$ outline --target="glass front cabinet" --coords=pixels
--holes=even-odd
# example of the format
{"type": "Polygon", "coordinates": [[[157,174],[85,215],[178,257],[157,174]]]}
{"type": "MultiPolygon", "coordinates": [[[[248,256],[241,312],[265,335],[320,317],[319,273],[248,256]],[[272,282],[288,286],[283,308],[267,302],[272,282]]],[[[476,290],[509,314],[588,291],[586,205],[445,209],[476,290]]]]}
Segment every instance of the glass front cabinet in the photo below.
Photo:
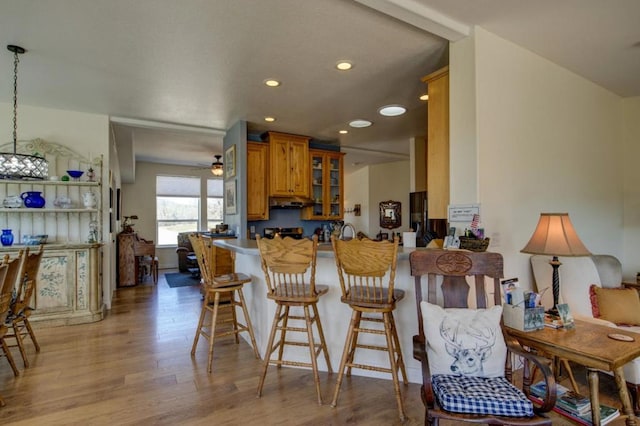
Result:
{"type": "Polygon", "coordinates": [[[308,220],[341,220],[343,216],[343,153],[330,151],[310,150],[309,152],[311,173],[310,192],[313,204],[303,210],[303,219],[308,220]]]}

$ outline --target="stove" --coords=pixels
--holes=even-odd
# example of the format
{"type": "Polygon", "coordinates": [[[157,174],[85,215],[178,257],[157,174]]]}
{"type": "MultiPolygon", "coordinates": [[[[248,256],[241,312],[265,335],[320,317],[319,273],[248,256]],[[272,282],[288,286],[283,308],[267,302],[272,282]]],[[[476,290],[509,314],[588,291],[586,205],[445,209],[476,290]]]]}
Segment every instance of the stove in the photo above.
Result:
{"type": "Polygon", "coordinates": [[[286,228],[276,227],[270,228],[264,228],[263,233],[263,237],[271,239],[278,235],[282,237],[291,237],[295,239],[302,239],[303,235],[303,228],[301,227],[286,228]]]}

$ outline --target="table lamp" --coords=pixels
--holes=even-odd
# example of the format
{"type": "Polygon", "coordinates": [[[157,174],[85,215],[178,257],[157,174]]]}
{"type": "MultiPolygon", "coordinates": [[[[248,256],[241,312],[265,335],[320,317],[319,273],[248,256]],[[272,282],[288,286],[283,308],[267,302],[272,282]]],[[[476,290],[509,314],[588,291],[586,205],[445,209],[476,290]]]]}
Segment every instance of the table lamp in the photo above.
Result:
{"type": "Polygon", "coordinates": [[[535,230],[530,240],[521,251],[523,253],[543,255],[549,255],[553,257],[549,263],[553,269],[552,280],[553,302],[553,306],[549,313],[557,315],[557,306],[559,302],[559,289],[560,289],[558,268],[562,263],[558,260],[558,256],[589,256],[591,254],[581,241],[576,232],[567,213],[541,213],[539,221],[535,230]]]}

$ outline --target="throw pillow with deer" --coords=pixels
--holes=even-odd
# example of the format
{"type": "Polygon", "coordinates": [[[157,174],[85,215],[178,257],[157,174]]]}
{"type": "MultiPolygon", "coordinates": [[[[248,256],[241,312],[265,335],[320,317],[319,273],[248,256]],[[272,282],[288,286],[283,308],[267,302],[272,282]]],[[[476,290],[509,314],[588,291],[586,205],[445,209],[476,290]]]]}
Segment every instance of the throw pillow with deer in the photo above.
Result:
{"type": "Polygon", "coordinates": [[[439,306],[422,301],[421,306],[427,343],[427,352],[431,374],[460,375],[482,377],[500,377],[504,375],[504,369],[507,351],[500,325],[502,306],[497,306],[487,309],[444,309],[439,306]]]}

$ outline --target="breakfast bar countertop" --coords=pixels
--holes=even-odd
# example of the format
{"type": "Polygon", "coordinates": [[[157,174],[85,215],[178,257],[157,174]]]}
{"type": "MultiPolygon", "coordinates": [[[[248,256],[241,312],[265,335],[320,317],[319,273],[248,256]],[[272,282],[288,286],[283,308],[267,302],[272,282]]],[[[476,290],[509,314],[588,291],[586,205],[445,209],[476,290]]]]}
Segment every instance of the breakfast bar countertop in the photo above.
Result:
{"type": "MultiPolygon", "coordinates": [[[[250,255],[259,256],[256,240],[244,239],[237,239],[233,240],[217,240],[213,241],[214,245],[234,251],[237,253],[250,255]]],[[[334,256],[332,247],[330,243],[319,243],[317,257],[328,257],[333,258],[334,256]]],[[[410,253],[416,250],[426,250],[426,248],[405,248],[400,246],[398,250],[398,259],[408,259],[410,253]]]]}

